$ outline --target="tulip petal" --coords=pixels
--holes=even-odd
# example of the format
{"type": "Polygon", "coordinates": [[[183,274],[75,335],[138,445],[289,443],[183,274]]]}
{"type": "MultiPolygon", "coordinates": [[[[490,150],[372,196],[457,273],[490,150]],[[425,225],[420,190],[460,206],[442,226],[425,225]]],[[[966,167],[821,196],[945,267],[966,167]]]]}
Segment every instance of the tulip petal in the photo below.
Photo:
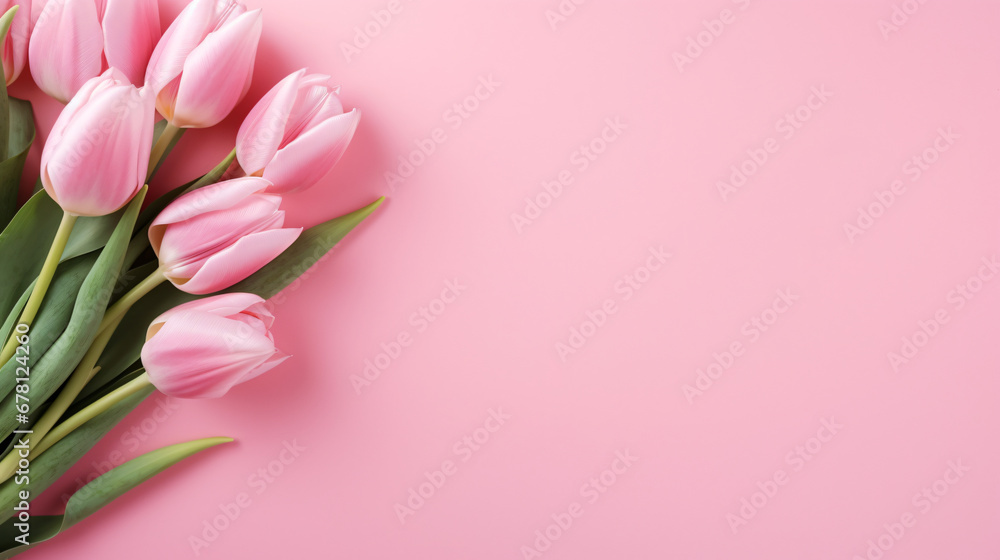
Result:
{"type": "Polygon", "coordinates": [[[229,208],[200,214],[182,222],[178,222],[165,229],[162,236],[158,256],[162,265],[181,275],[179,268],[195,261],[199,261],[223,247],[229,246],[236,240],[246,235],[267,229],[276,229],[282,227],[284,219],[284,212],[277,211],[282,201],[279,196],[263,194],[249,197],[229,208]]]}
{"type": "Polygon", "coordinates": [[[260,232],[245,236],[232,245],[209,257],[199,271],[189,280],[185,282],[181,279],[170,279],[180,290],[193,294],[208,294],[227,288],[248,277],[267,264],[291,245],[301,233],[302,228],[287,228],[260,232]]]}
{"type": "Polygon", "coordinates": [[[157,0],[107,0],[103,18],[103,28],[105,57],[109,66],[117,68],[123,72],[133,84],[139,86],[143,85],[146,71],[152,52],[160,38],[160,24],[157,0]]]}
{"type": "Polygon", "coordinates": [[[239,314],[245,311],[251,312],[265,320],[266,325],[269,329],[273,320],[273,316],[266,307],[264,299],[255,294],[239,292],[234,292],[211,297],[199,299],[179,305],[165,312],[159,316],[150,324],[149,331],[153,330],[154,326],[164,323],[175,315],[188,311],[196,311],[223,317],[239,314]]]}
{"type": "Polygon", "coordinates": [[[248,115],[240,129],[237,138],[237,157],[243,170],[249,175],[260,172],[277,152],[283,140],[288,120],[296,99],[300,80],[306,75],[304,69],[286,77],[267,93],[254,107],[248,115]]]}
{"type": "Polygon", "coordinates": [[[214,126],[223,120],[243,98],[249,86],[262,28],[261,10],[255,10],[241,15],[224,27],[211,33],[193,50],[185,61],[173,116],[172,125],[183,128],[204,128],[214,126]]]}
{"type": "Polygon", "coordinates": [[[155,335],[144,345],[141,357],[150,379],[159,390],[167,395],[185,398],[214,398],[224,395],[232,386],[243,381],[274,358],[275,351],[273,342],[266,336],[227,318],[205,312],[188,310],[180,312],[164,323],[155,335]]]}
{"type": "Polygon", "coordinates": [[[102,73],[104,41],[96,6],[93,0],[66,0],[59,2],[50,2],[42,13],[32,34],[29,46],[29,56],[32,75],[38,87],[51,96],[65,103],[71,99],[86,81],[102,73]]]}
{"type": "MultiPolygon", "coordinates": [[[[203,213],[217,211],[235,206],[251,195],[264,190],[271,185],[267,180],[257,177],[244,177],[234,179],[197,189],[179,197],[162,211],[151,224],[150,233],[151,240],[153,240],[153,230],[161,226],[181,222],[203,213]]],[[[153,243],[155,249],[158,245],[162,233],[153,243]]]]}
{"type": "Polygon", "coordinates": [[[264,178],[272,182],[273,186],[266,191],[284,194],[309,188],[325,176],[338,162],[348,147],[360,120],[360,112],[356,109],[332,118],[307,131],[283,149],[279,151],[265,169],[264,178]]]}
{"type": "Polygon", "coordinates": [[[181,75],[185,61],[189,55],[201,42],[211,30],[210,26],[214,15],[216,0],[195,0],[184,8],[164,34],[151,55],[145,81],[155,94],[159,94],[165,86],[181,75]]]}

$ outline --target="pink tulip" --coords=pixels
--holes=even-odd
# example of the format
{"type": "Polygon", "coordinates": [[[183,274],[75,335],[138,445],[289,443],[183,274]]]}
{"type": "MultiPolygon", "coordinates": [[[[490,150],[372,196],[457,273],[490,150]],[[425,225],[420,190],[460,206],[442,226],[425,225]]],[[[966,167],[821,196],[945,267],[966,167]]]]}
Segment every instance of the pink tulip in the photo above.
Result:
{"type": "Polygon", "coordinates": [[[11,85],[20,75],[26,65],[31,25],[31,14],[32,4],[31,0],[21,0],[17,1],[5,0],[0,0],[0,15],[4,14],[16,5],[20,7],[13,20],[7,36],[2,46],[2,61],[4,70],[6,85],[11,85]]]}
{"type": "Polygon", "coordinates": [[[234,0],[194,0],[181,13],[165,33],[153,53],[146,76],[147,83],[157,94],[157,109],[171,125],[180,128],[204,128],[213,126],[223,120],[243,98],[249,89],[262,27],[261,10],[248,11],[244,5],[234,0]]]}
{"type": "Polygon", "coordinates": [[[289,247],[301,232],[301,228],[283,228],[284,212],[279,209],[281,197],[263,192],[272,185],[262,178],[246,177],[222,182],[196,190],[180,197],[164,209],[152,223],[149,233],[152,246],[159,259],[161,272],[180,290],[194,294],[208,294],[227,288],[253,274],[289,247]]]}
{"type": "Polygon", "coordinates": [[[330,86],[330,77],[318,74],[307,75],[304,69],[285,78],[263,97],[250,113],[242,125],[237,138],[237,155],[240,165],[249,176],[261,176],[274,184],[268,192],[287,193],[308,188],[316,183],[333,168],[348,147],[360,119],[360,114],[356,109],[346,114],[338,97],[339,88],[330,86]]]}
{"type": "Polygon", "coordinates": [[[32,75],[39,87],[50,96],[65,103],[72,98],[87,80],[99,75],[110,67],[119,69],[133,85],[141,86],[151,53],[160,36],[160,24],[157,0],[49,0],[38,16],[31,38],[29,57],[32,75]]]}
{"type": "Polygon", "coordinates": [[[184,398],[216,398],[224,395],[234,386],[254,378],[278,365],[289,357],[276,349],[270,329],[274,319],[267,309],[263,299],[255,295],[243,293],[230,293],[203,299],[181,305],[161,315],[150,325],[141,357],[149,379],[158,390],[169,396],[184,398]]]}
{"type": "Polygon", "coordinates": [[[41,158],[41,181],[48,194],[69,214],[81,216],[100,216],[114,212],[130,201],[145,183],[154,129],[153,97],[149,91],[134,87],[124,74],[113,67],[100,76],[87,81],[58,117],[45,144],[41,158]]]}

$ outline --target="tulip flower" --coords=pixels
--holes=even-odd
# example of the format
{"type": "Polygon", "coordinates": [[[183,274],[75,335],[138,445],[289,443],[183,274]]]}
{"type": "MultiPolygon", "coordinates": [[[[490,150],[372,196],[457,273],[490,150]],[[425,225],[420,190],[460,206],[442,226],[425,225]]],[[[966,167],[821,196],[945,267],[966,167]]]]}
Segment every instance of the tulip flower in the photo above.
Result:
{"type": "Polygon", "coordinates": [[[144,184],[154,132],[153,98],[149,91],[134,87],[122,72],[113,67],[100,76],[89,80],[60,114],[44,147],[41,159],[41,182],[48,194],[69,214],[79,216],[100,216],[112,213],[128,203],[144,184]]]}
{"type": "Polygon", "coordinates": [[[146,83],[157,95],[157,109],[173,128],[204,128],[216,125],[228,115],[248,92],[263,24],[260,10],[248,11],[244,5],[233,0],[194,0],[181,13],[167,30],[153,52],[146,76],[146,83]]]}
{"type": "Polygon", "coordinates": [[[161,273],[180,290],[194,294],[208,294],[227,288],[253,274],[289,247],[301,233],[301,228],[283,228],[284,212],[279,209],[281,196],[264,193],[272,184],[263,178],[247,177],[226,181],[185,194],[166,207],[152,223],[149,232],[151,244],[159,259],[161,273]]]}
{"type": "Polygon", "coordinates": [[[194,301],[174,308],[155,319],[148,329],[146,342],[142,350],[142,362],[152,384],[160,391],[169,396],[184,398],[215,398],[224,395],[231,387],[254,378],[278,365],[289,357],[275,348],[273,337],[269,331],[274,319],[267,309],[263,299],[255,295],[243,293],[230,293],[194,301]]]}
{"type": "Polygon", "coordinates": [[[19,10],[14,17],[7,35],[2,44],[2,60],[6,85],[10,86],[20,75],[26,65],[31,25],[31,14],[32,4],[31,0],[0,0],[0,14],[4,14],[15,6],[19,6],[19,10]]]}
{"type": "Polygon", "coordinates": [[[318,74],[307,75],[304,69],[285,78],[263,97],[250,113],[242,125],[237,137],[237,157],[241,167],[249,176],[261,176],[274,184],[267,192],[286,193],[308,188],[316,183],[334,167],[348,147],[360,119],[360,113],[355,109],[346,114],[338,97],[339,88],[330,86],[331,77],[318,74]]]}
{"type": "Polygon", "coordinates": [[[160,37],[160,24],[157,0],[49,0],[40,13],[32,33],[28,56],[32,75],[39,87],[50,96],[64,103],[73,97],[86,81],[113,67],[122,72],[133,85],[142,86],[151,53],[160,37]]]}

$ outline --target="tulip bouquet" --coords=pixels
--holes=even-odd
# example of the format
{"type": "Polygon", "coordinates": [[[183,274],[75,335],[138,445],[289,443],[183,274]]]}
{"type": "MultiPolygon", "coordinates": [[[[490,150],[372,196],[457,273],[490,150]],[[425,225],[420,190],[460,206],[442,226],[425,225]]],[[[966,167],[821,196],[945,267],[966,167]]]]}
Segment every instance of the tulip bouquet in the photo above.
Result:
{"type": "Polygon", "coordinates": [[[51,538],[155,474],[190,455],[231,439],[212,438],[178,444],[142,455],[111,470],[73,494],[60,515],[35,515],[31,503],[155,390],[179,398],[214,398],[280,364],[287,357],[276,348],[268,299],[294,281],[377,208],[381,201],[308,229],[284,227],[283,195],[315,185],[343,156],[359,122],[358,110],[346,111],[329,77],[300,70],[275,85],[254,107],[239,130],[233,151],[205,175],[149,201],[147,184],[185,132],[219,124],[247,94],[262,30],[261,14],[234,0],[192,0],[162,35],[157,0],[48,0],[32,19],[32,0],[0,1],[0,40],[5,81],[0,86],[0,475],[0,558],[8,558],[51,538]],[[27,67],[41,91],[66,104],[43,145],[35,193],[20,207],[17,193],[36,132],[30,103],[9,97],[6,89],[27,67]]]}

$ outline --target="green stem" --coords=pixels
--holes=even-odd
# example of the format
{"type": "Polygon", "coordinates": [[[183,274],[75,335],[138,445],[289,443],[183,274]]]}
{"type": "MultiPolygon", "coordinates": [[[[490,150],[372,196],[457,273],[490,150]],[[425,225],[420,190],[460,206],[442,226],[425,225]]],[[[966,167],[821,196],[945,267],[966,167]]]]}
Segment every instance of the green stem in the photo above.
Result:
{"type": "MultiPolygon", "coordinates": [[[[62,219],[31,294],[23,310],[17,325],[30,326],[37,315],[39,309],[49,287],[67,244],[77,217],[64,212],[62,219]]],[[[0,355],[0,367],[7,363],[15,353],[18,346],[17,341],[17,329],[15,328],[0,355]]]]}
{"type": "MultiPolygon", "coordinates": [[[[39,443],[30,447],[28,459],[33,459],[50,448],[76,429],[106,411],[117,403],[141,390],[152,383],[144,371],[140,376],[106,395],[63,422],[46,434],[40,435],[36,426],[29,441],[29,445],[35,441],[39,443]]],[[[13,475],[17,468],[19,456],[17,452],[12,451],[0,463],[0,483],[5,482],[13,475]]]]}
{"type": "MultiPolygon", "coordinates": [[[[37,448],[36,442],[41,442],[72,404],[86,385],[100,369],[95,367],[98,360],[107,346],[114,331],[121,319],[113,323],[112,327],[100,332],[77,367],[71,375],[57,397],[43,415],[31,428],[32,432],[27,438],[28,448],[32,450],[37,448]]],[[[17,453],[11,453],[0,462],[0,480],[5,480],[16,470],[17,460],[17,453]]]]}
{"type": "Polygon", "coordinates": [[[157,269],[116,302],[107,310],[97,332],[102,333],[110,327],[114,323],[116,327],[117,324],[131,307],[140,299],[166,280],[161,270],[157,269]]]}
{"type": "Polygon", "coordinates": [[[106,411],[119,402],[152,384],[144,371],[140,376],[104,396],[68,419],[55,428],[44,437],[33,451],[31,457],[35,457],[51,447],[77,428],[106,411]]]}
{"type": "Polygon", "coordinates": [[[172,125],[167,123],[161,135],[152,148],[148,170],[147,181],[151,179],[175,138],[181,131],[181,129],[172,125]]]}

